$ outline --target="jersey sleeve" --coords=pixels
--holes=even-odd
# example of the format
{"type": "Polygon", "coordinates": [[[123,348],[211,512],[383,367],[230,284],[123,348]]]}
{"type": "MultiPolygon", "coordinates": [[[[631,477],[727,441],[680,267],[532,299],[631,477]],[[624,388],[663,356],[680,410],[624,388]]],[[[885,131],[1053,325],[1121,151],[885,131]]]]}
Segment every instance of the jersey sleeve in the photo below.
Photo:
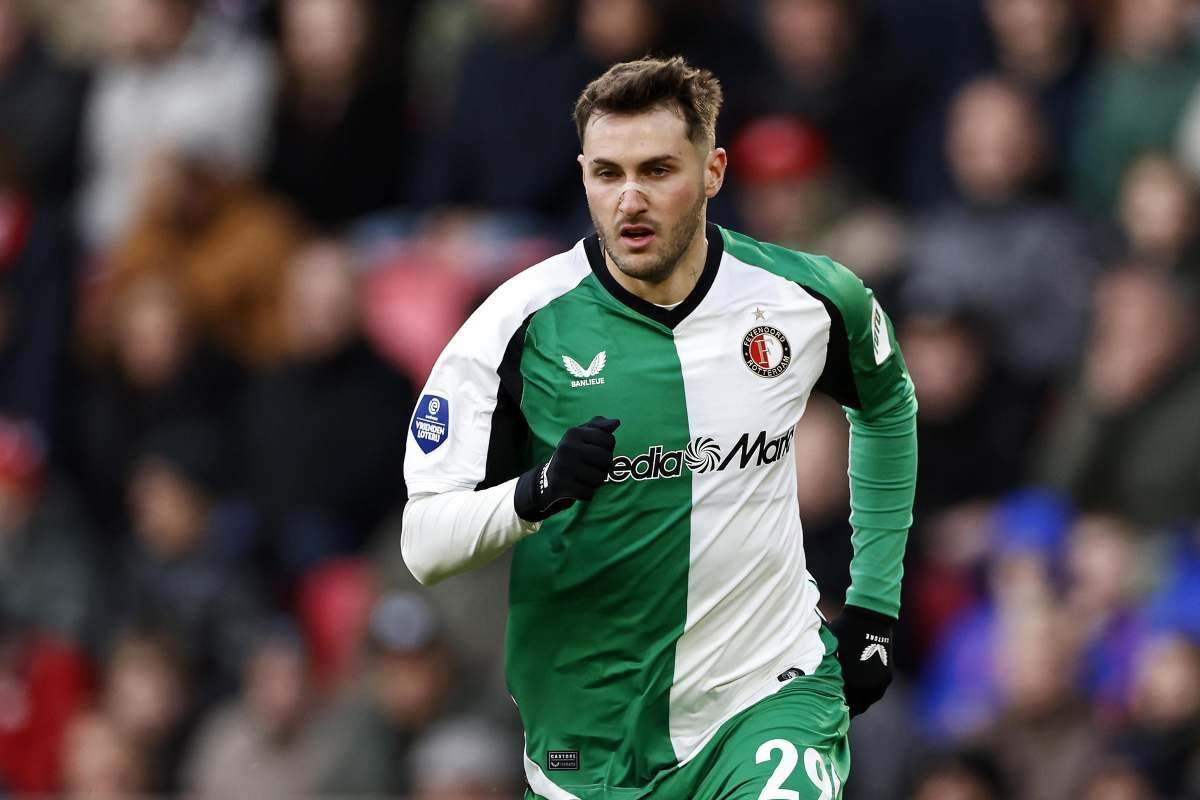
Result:
{"type": "Polygon", "coordinates": [[[898,617],[903,563],[908,531],[911,525],[917,463],[915,394],[890,321],[873,293],[850,271],[833,261],[821,257],[818,272],[822,279],[812,293],[825,304],[832,320],[826,365],[816,386],[843,405],[850,424],[850,463],[849,470],[853,555],[850,567],[851,581],[845,602],[893,617],[898,617]]]}
{"type": "Polygon", "coordinates": [[[418,581],[427,585],[486,563],[518,541],[539,528],[518,518],[514,504],[515,477],[523,470],[529,432],[520,408],[520,355],[529,318],[520,319],[524,309],[505,310],[503,291],[485,303],[454,336],[435,364],[411,419],[405,459],[405,477],[409,495],[403,517],[401,543],[404,560],[418,581]]]}
{"type": "Polygon", "coordinates": [[[402,551],[411,572],[425,584],[482,564],[523,537],[535,532],[539,526],[519,519],[512,500],[517,476],[532,467],[529,428],[521,409],[522,391],[521,359],[530,322],[540,309],[579,283],[590,271],[580,243],[575,249],[545,260],[505,282],[473,313],[447,345],[433,367],[410,422],[405,461],[405,479],[410,499],[403,514],[402,551]]]}
{"type": "Polygon", "coordinates": [[[527,444],[528,427],[520,410],[519,358],[529,318],[497,308],[503,298],[487,303],[472,315],[447,345],[432,370],[410,422],[405,461],[405,480],[410,496],[466,489],[482,489],[502,483],[520,473],[527,444]]]}

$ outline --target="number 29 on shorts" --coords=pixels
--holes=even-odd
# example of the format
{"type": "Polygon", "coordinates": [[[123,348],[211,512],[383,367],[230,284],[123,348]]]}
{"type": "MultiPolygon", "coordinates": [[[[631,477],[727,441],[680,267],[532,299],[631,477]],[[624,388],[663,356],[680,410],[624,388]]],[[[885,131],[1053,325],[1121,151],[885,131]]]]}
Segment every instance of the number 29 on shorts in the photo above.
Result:
{"type": "Polygon", "coordinates": [[[756,751],[756,763],[761,764],[774,761],[775,753],[779,752],[779,761],[757,800],[838,800],[841,796],[841,784],[832,761],[827,761],[817,749],[810,747],[805,749],[803,756],[804,770],[817,793],[782,788],[799,766],[800,756],[796,746],[788,740],[776,738],[766,741],[756,751]]]}

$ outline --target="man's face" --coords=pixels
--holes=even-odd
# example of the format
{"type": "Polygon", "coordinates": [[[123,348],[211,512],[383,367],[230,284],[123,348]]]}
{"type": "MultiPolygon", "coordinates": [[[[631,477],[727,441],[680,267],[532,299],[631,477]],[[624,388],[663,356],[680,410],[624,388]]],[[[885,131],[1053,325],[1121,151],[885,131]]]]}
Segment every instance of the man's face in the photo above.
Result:
{"type": "Polygon", "coordinates": [[[613,262],[626,276],[656,284],[670,276],[679,260],[702,226],[706,200],[718,193],[723,179],[726,160],[724,149],[711,150],[688,139],[686,121],[667,108],[638,113],[594,116],[585,129],[583,152],[579,157],[590,214],[602,243],[613,262]]]}
{"type": "Polygon", "coordinates": [[[974,202],[991,204],[1006,201],[1020,194],[1029,180],[1037,171],[1041,150],[1041,133],[1035,112],[1026,99],[1005,86],[984,79],[964,89],[955,101],[951,112],[947,147],[953,174],[963,194],[974,202]]]}

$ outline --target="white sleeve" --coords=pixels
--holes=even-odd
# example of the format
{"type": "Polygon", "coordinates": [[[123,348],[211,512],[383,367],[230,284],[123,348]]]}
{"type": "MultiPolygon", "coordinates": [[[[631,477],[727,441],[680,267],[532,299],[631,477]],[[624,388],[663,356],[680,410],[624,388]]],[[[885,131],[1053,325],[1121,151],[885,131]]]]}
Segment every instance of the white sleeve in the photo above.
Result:
{"type": "Polygon", "coordinates": [[[451,576],[486,564],[517,542],[538,530],[540,523],[527,522],[517,515],[514,505],[514,494],[517,478],[478,492],[468,489],[412,496],[404,509],[402,523],[402,555],[410,571],[421,584],[430,585],[451,576]]]}
{"type": "Polygon", "coordinates": [[[518,518],[513,504],[517,476],[536,465],[528,462],[529,429],[520,405],[523,384],[519,366],[530,318],[541,308],[579,283],[591,271],[580,245],[574,250],[544,261],[505,283],[469,317],[436,361],[412,416],[405,456],[405,481],[410,499],[403,513],[402,552],[407,565],[419,582],[430,583],[483,564],[539,527],[518,518]]]}

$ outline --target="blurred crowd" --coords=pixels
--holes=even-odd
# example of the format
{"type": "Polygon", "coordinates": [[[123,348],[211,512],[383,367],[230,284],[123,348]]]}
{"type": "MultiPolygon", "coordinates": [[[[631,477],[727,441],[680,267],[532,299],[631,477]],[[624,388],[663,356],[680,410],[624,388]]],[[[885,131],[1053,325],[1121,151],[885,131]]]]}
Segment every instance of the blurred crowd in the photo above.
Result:
{"type": "MultiPolygon", "coordinates": [[[[0,797],[118,798],[139,795],[269,799],[345,795],[447,800],[520,797],[521,734],[501,675],[507,562],[418,591],[398,555],[403,451],[414,395],[441,347],[469,311],[503,279],[590,232],[569,108],[584,85],[616,60],[678,52],[719,75],[727,94],[717,138],[730,152],[729,179],[709,219],[763,239],[838,258],[873,286],[893,319],[919,396],[920,478],[906,571],[896,681],[885,700],[854,723],[851,798],[1162,800],[1200,797],[1200,6],[1189,0],[23,0],[0,0],[0,797]]],[[[846,421],[834,404],[814,400],[795,440],[805,544],[829,614],[836,613],[849,576],[846,421]]]]}

